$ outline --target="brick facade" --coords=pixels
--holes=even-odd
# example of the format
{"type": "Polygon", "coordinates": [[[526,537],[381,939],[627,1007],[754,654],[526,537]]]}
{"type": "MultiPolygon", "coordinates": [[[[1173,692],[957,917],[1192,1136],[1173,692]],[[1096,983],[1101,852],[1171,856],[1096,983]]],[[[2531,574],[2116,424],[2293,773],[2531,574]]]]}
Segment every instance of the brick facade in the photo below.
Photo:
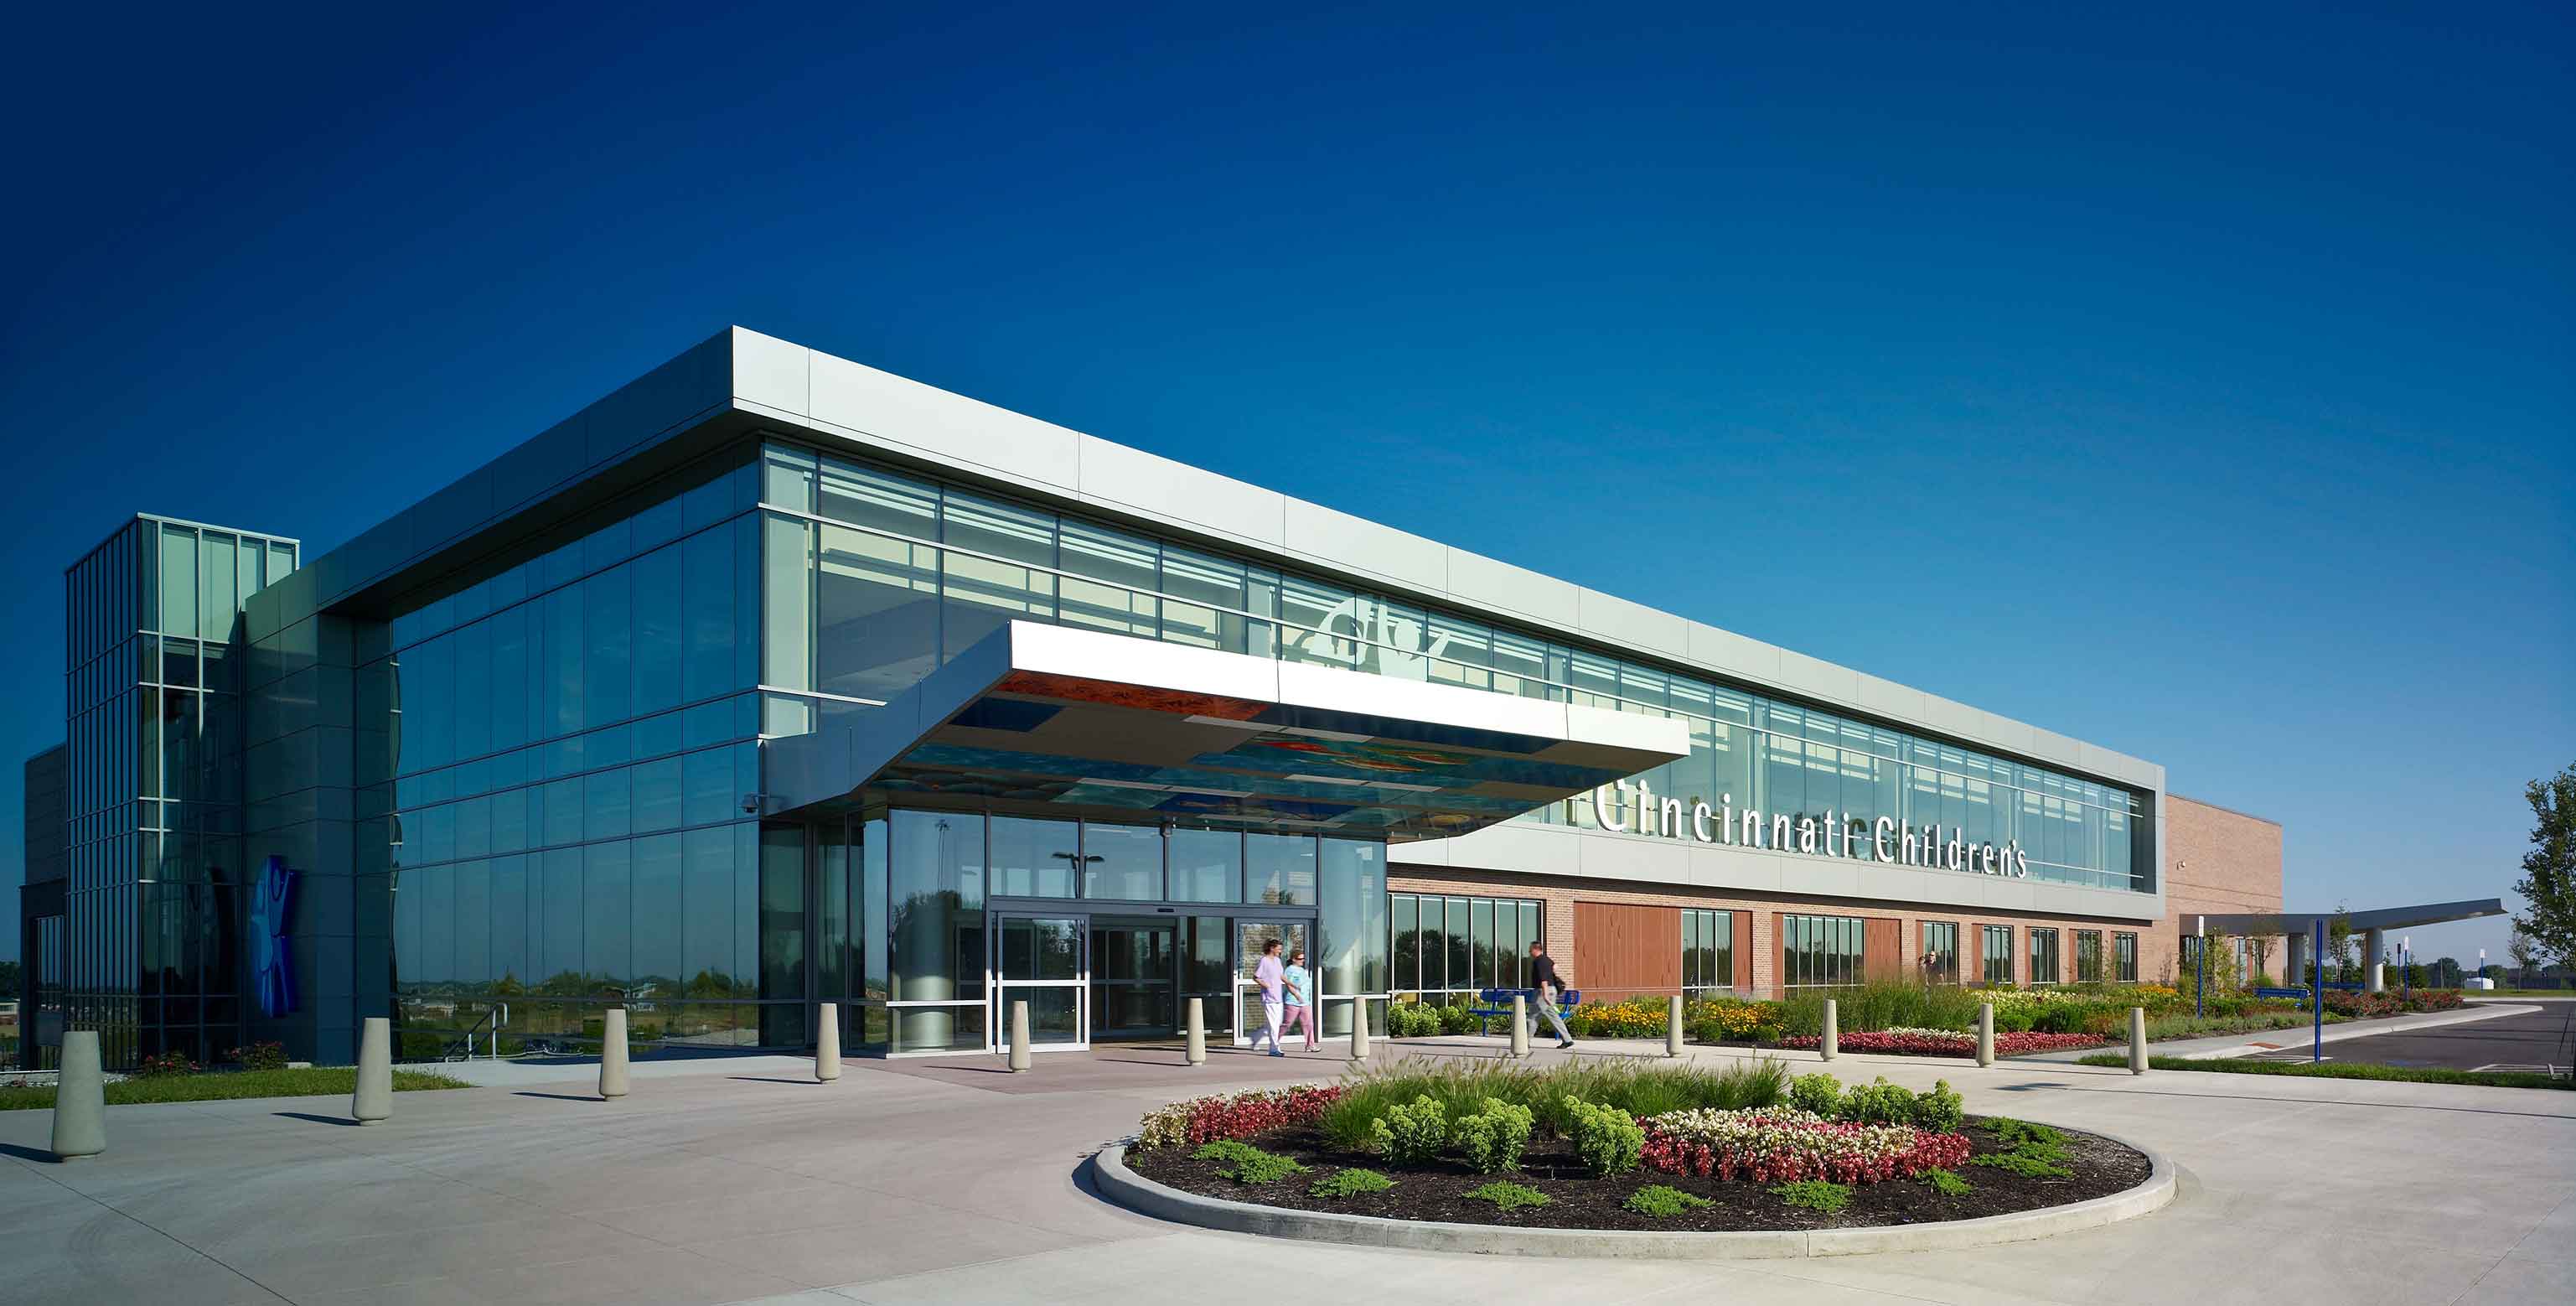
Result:
{"type": "MultiPolygon", "coordinates": [[[[1779,997],[1778,914],[1816,914],[1895,922],[1899,973],[1912,973],[1921,947],[1921,921],[1951,921],[1960,924],[1962,979],[1976,982],[1980,925],[2014,926],[2014,982],[2028,982],[2028,927],[2054,927],[2060,929],[2061,981],[2074,979],[2074,930],[2102,931],[2106,976],[2114,964],[2112,934],[2137,933],[2141,981],[2158,979],[2169,968],[2178,935],[2154,923],[1978,910],[1947,910],[1900,903],[1685,891],[1669,887],[1461,869],[1425,874],[1398,866],[1388,882],[1393,892],[1531,897],[1545,902],[1543,930],[1549,951],[1571,986],[1584,988],[1583,960],[1577,944],[1575,903],[1581,902],[1717,909],[1749,913],[1751,928],[1751,995],[1779,997]]],[[[1596,989],[1586,996],[1619,997],[1596,989]]],[[[1745,936],[1739,931],[1737,948],[1745,947],[1745,936]]],[[[1672,945],[1679,952],[1678,926],[1672,945]]]]}
{"type": "MultiPolygon", "coordinates": [[[[2138,935],[2137,977],[2143,983],[2170,978],[2179,965],[2181,940],[2195,914],[2281,910],[2281,827],[2276,823],[2185,799],[2168,798],[2167,915],[2156,921],[2072,917],[1871,900],[1808,898],[1507,872],[1395,865],[1388,886],[1394,892],[1539,898],[1545,905],[1543,929],[1549,952],[1572,985],[1584,988],[1584,963],[1578,942],[1576,902],[1747,912],[1751,929],[1738,929],[1736,948],[1751,947],[1750,996],[1779,997],[1778,917],[1782,914],[1816,914],[1894,923],[1896,974],[1914,974],[1921,946],[1921,921],[1958,923],[1961,979],[1974,984],[1981,974],[1981,925],[2013,927],[2014,982],[2029,983],[2029,929],[2052,927],[2060,930],[2060,981],[2075,980],[2076,931],[2102,932],[2104,976],[2116,974],[2115,934],[2138,935]]],[[[1864,925],[1873,945],[1867,963],[1875,974],[1891,972],[1880,953],[1889,925],[1864,925]]],[[[1590,990],[1586,993],[1613,999],[1621,994],[1590,990]]],[[[2272,956],[2276,971],[2281,954],[2276,943],[2272,956]]]]}
{"type": "MultiPolygon", "coordinates": [[[[2277,912],[2284,907],[2283,828],[2276,822],[2171,794],[2166,800],[2167,887],[2166,952],[2178,951],[2180,939],[2195,929],[2196,915],[2277,912]]],[[[2276,936],[2271,943],[2266,968],[2277,977],[2285,963],[2285,944],[2276,936]]]]}

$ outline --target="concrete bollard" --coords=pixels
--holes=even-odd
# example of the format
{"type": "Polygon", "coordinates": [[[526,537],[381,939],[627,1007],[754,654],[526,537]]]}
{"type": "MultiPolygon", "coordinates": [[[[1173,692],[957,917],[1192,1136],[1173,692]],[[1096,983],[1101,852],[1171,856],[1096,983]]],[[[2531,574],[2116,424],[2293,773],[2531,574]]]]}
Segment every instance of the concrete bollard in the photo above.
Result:
{"type": "Polygon", "coordinates": [[[1529,1054],[1529,1016],[1527,995],[1516,993],[1513,998],[1512,1022],[1510,1032],[1510,1054],[1515,1059],[1525,1059],[1529,1054]]]}
{"type": "Polygon", "coordinates": [[[612,1100],[626,1096],[629,1090],[629,1051],[627,1039],[627,1010],[621,1006],[604,1011],[602,1052],[598,1093],[603,1099],[612,1100]]]}
{"type": "Polygon", "coordinates": [[[360,1051],[351,1115],[360,1125],[372,1125],[390,1117],[392,1081],[390,1019],[386,1017],[369,1017],[363,1021],[360,1051]]]}
{"type": "Polygon", "coordinates": [[[1188,998],[1185,1060],[1188,1065],[1203,1065],[1207,1059],[1203,998],[1196,997],[1188,998]]]}
{"type": "Polygon", "coordinates": [[[815,1068],[817,1082],[835,1082],[841,1077],[840,1026],[835,1002],[820,1003],[815,1068]]]}
{"type": "Polygon", "coordinates": [[[1680,995],[1673,995],[1669,1000],[1666,1057],[1677,1058],[1683,1056],[1684,1040],[1684,1000],[1680,995]]]}
{"type": "Polygon", "coordinates": [[[60,1073],[52,1121],[51,1150],[59,1162],[80,1159],[102,1153],[106,1144],[104,1125],[104,1080],[98,1032],[93,1030],[64,1031],[60,1052],[60,1073]]]}
{"type": "Polygon", "coordinates": [[[2145,1013],[2143,1007],[2133,1007],[2130,1012],[2129,1031],[2129,1066],[2133,1075],[2143,1075],[2148,1070],[2148,1056],[2146,1038],[2145,1013]]]}
{"type": "Polygon", "coordinates": [[[1354,1065],[1363,1064],[1369,1059],[1370,1051],[1369,1033],[1366,1018],[1366,999],[1354,998],[1353,1003],[1353,1020],[1350,1043],[1350,1060],[1354,1065]]]}
{"type": "Polygon", "coordinates": [[[1838,1053],[1838,1005],[1835,999],[1825,999],[1822,1028],[1819,1048],[1821,1059],[1825,1061],[1833,1061],[1838,1053]]]}
{"type": "Polygon", "coordinates": [[[1014,1000],[1010,1007],[1008,1069],[1014,1073],[1030,1071],[1032,1065],[1028,1005],[1025,1000],[1014,1000]]]}
{"type": "Polygon", "coordinates": [[[1981,1003],[1977,1020],[1975,1060],[1979,1066],[1991,1066],[1995,1060],[1993,1019],[1994,1013],[1993,1003],[1981,1003]]]}

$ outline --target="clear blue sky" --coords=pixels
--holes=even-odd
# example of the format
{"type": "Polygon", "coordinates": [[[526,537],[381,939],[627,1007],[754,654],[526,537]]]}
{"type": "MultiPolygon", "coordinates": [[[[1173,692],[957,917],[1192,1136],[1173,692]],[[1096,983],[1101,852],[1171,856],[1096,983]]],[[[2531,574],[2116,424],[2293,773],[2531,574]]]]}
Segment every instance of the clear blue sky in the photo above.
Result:
{"type": "MultiPolygon", "coordinates": [[[[2238,13],[1862,10],[1801,22],[1590,6],[1522,17],[1487,4],[1395,21],[1363,11],[1252,23],[1203,5],[1115,18],[1053,6],[962,14],[694,5],[666,13],[193,13],[26,31],[5,106],[17,123],[2,376],[9,415],[5,603],[25,638],[0,648],[0,859],[19,850],[18,759],[60,738],[61,568],[134,509],[292,534],[325,549],[732,321],[2161,761],[2176,791],[2282,820],[2293,908],[2507,894],[2528,825],[2521,784],[2576,760],[2576,523],[2571,33],[2564,7],[2238,13]]],[[[2492,923],[2418,931],[2424,956],[2503,945],[2492,923]]],[[[90,24],[53,5],[23,22],[90,24]]]]}

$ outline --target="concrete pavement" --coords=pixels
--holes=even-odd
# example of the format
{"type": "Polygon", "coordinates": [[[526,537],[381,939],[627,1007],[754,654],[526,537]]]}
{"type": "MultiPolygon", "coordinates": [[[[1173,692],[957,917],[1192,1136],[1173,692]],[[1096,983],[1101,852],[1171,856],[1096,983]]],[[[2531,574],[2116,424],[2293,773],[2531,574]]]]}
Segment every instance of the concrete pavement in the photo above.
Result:
{"type": "MultiPolygon", "coordinates": [[[[668,1302],[1189,1301],[1271,1295],[1362,1301],[1681,1300],[1715,1292],[1748,1301],[2276,1302],[2287,1282],[2305,1299],[2494,1303],[2576,1299],[2576,1093],[2115,1071],[2073,1066],[1843,1057],[1832,1068],[1847,1081],[1880,1074],[1917,1088],[1946,1077],[1974,1110],[2103,1129],[2166,1151],[2181,1171],[2182,1195],[2164,1212],[2107,1229],[1972,1251],[1751,1265],[1496,1259],[1296,1244],[1168,1226],[1102,1203],[1086,1189],[1080,1161],[1159,1101],[1224,1087],[1332,1077],[1338,1055],[1273,1059],[1224,1053],[1194,1072],[1170,1049],[1043,1055],[1030,1075],[999,1074],[996,1059],[848,1064],[838,1084],[813,1084],[791,1057],[646,1078],[616,1103],[592,1098],[596,1070],[571,1065],[557,1082],[397,1095],[393,1120],[364,1130],[344,1125],[345,1100],[297,1099],[111,1108],[107,1155],[67,1166],[42,1161],[47,1112],[0,1112],[0,1226],[12,1232],[0,1302],[668,1302]]],[[[1390,1050],[1496,1056],[1484,1039],[1440,1039],[1390,1050]]],[[[1593,1043],[1583,1053],[1659,1051],[1659,1045],[1593,1043]]]]}

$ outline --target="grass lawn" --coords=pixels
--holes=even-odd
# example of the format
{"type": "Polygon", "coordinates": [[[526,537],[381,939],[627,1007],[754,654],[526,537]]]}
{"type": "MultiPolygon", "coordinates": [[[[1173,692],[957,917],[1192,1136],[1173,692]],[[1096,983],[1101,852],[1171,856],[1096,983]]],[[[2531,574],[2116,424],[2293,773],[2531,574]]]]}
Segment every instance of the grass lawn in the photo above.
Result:
{"type": "MultiPolygon", "coordinates": [[[[2328,1061],[2323,1063],[2261,1061],[2246,1059],[2196,1060],[2176,1057],[2150,1056],[2150,1069],[2160,1070],[2471,1085],[2568,1090],[2576,1088],[2576,1081],[2527,1072],[2469,1071],[2445,1068],[2397,1067],[2328,1061]]],[[[2126,1054],[2098,1054],[2082,1058],[2079,1064],[2125,1068],[2126,1054]]]]}
{"type": "MultiPolygon", "coordinates": [[[[105,1085],[104,1096],[108,1105],[298,1096],[353,1095],[357,1075],[354,1067],[319,1067],[315,1068],[169,1076],[125,1080],[105,1085]]],[[[57,1091],[51,1087],[0,1087],[0,1110],[51,1109],[57,1091]]],[[[437,1073],[396,1069],[392,1077],[396,1092],[467,1088],[466,1082],[437,1073]]]]}

